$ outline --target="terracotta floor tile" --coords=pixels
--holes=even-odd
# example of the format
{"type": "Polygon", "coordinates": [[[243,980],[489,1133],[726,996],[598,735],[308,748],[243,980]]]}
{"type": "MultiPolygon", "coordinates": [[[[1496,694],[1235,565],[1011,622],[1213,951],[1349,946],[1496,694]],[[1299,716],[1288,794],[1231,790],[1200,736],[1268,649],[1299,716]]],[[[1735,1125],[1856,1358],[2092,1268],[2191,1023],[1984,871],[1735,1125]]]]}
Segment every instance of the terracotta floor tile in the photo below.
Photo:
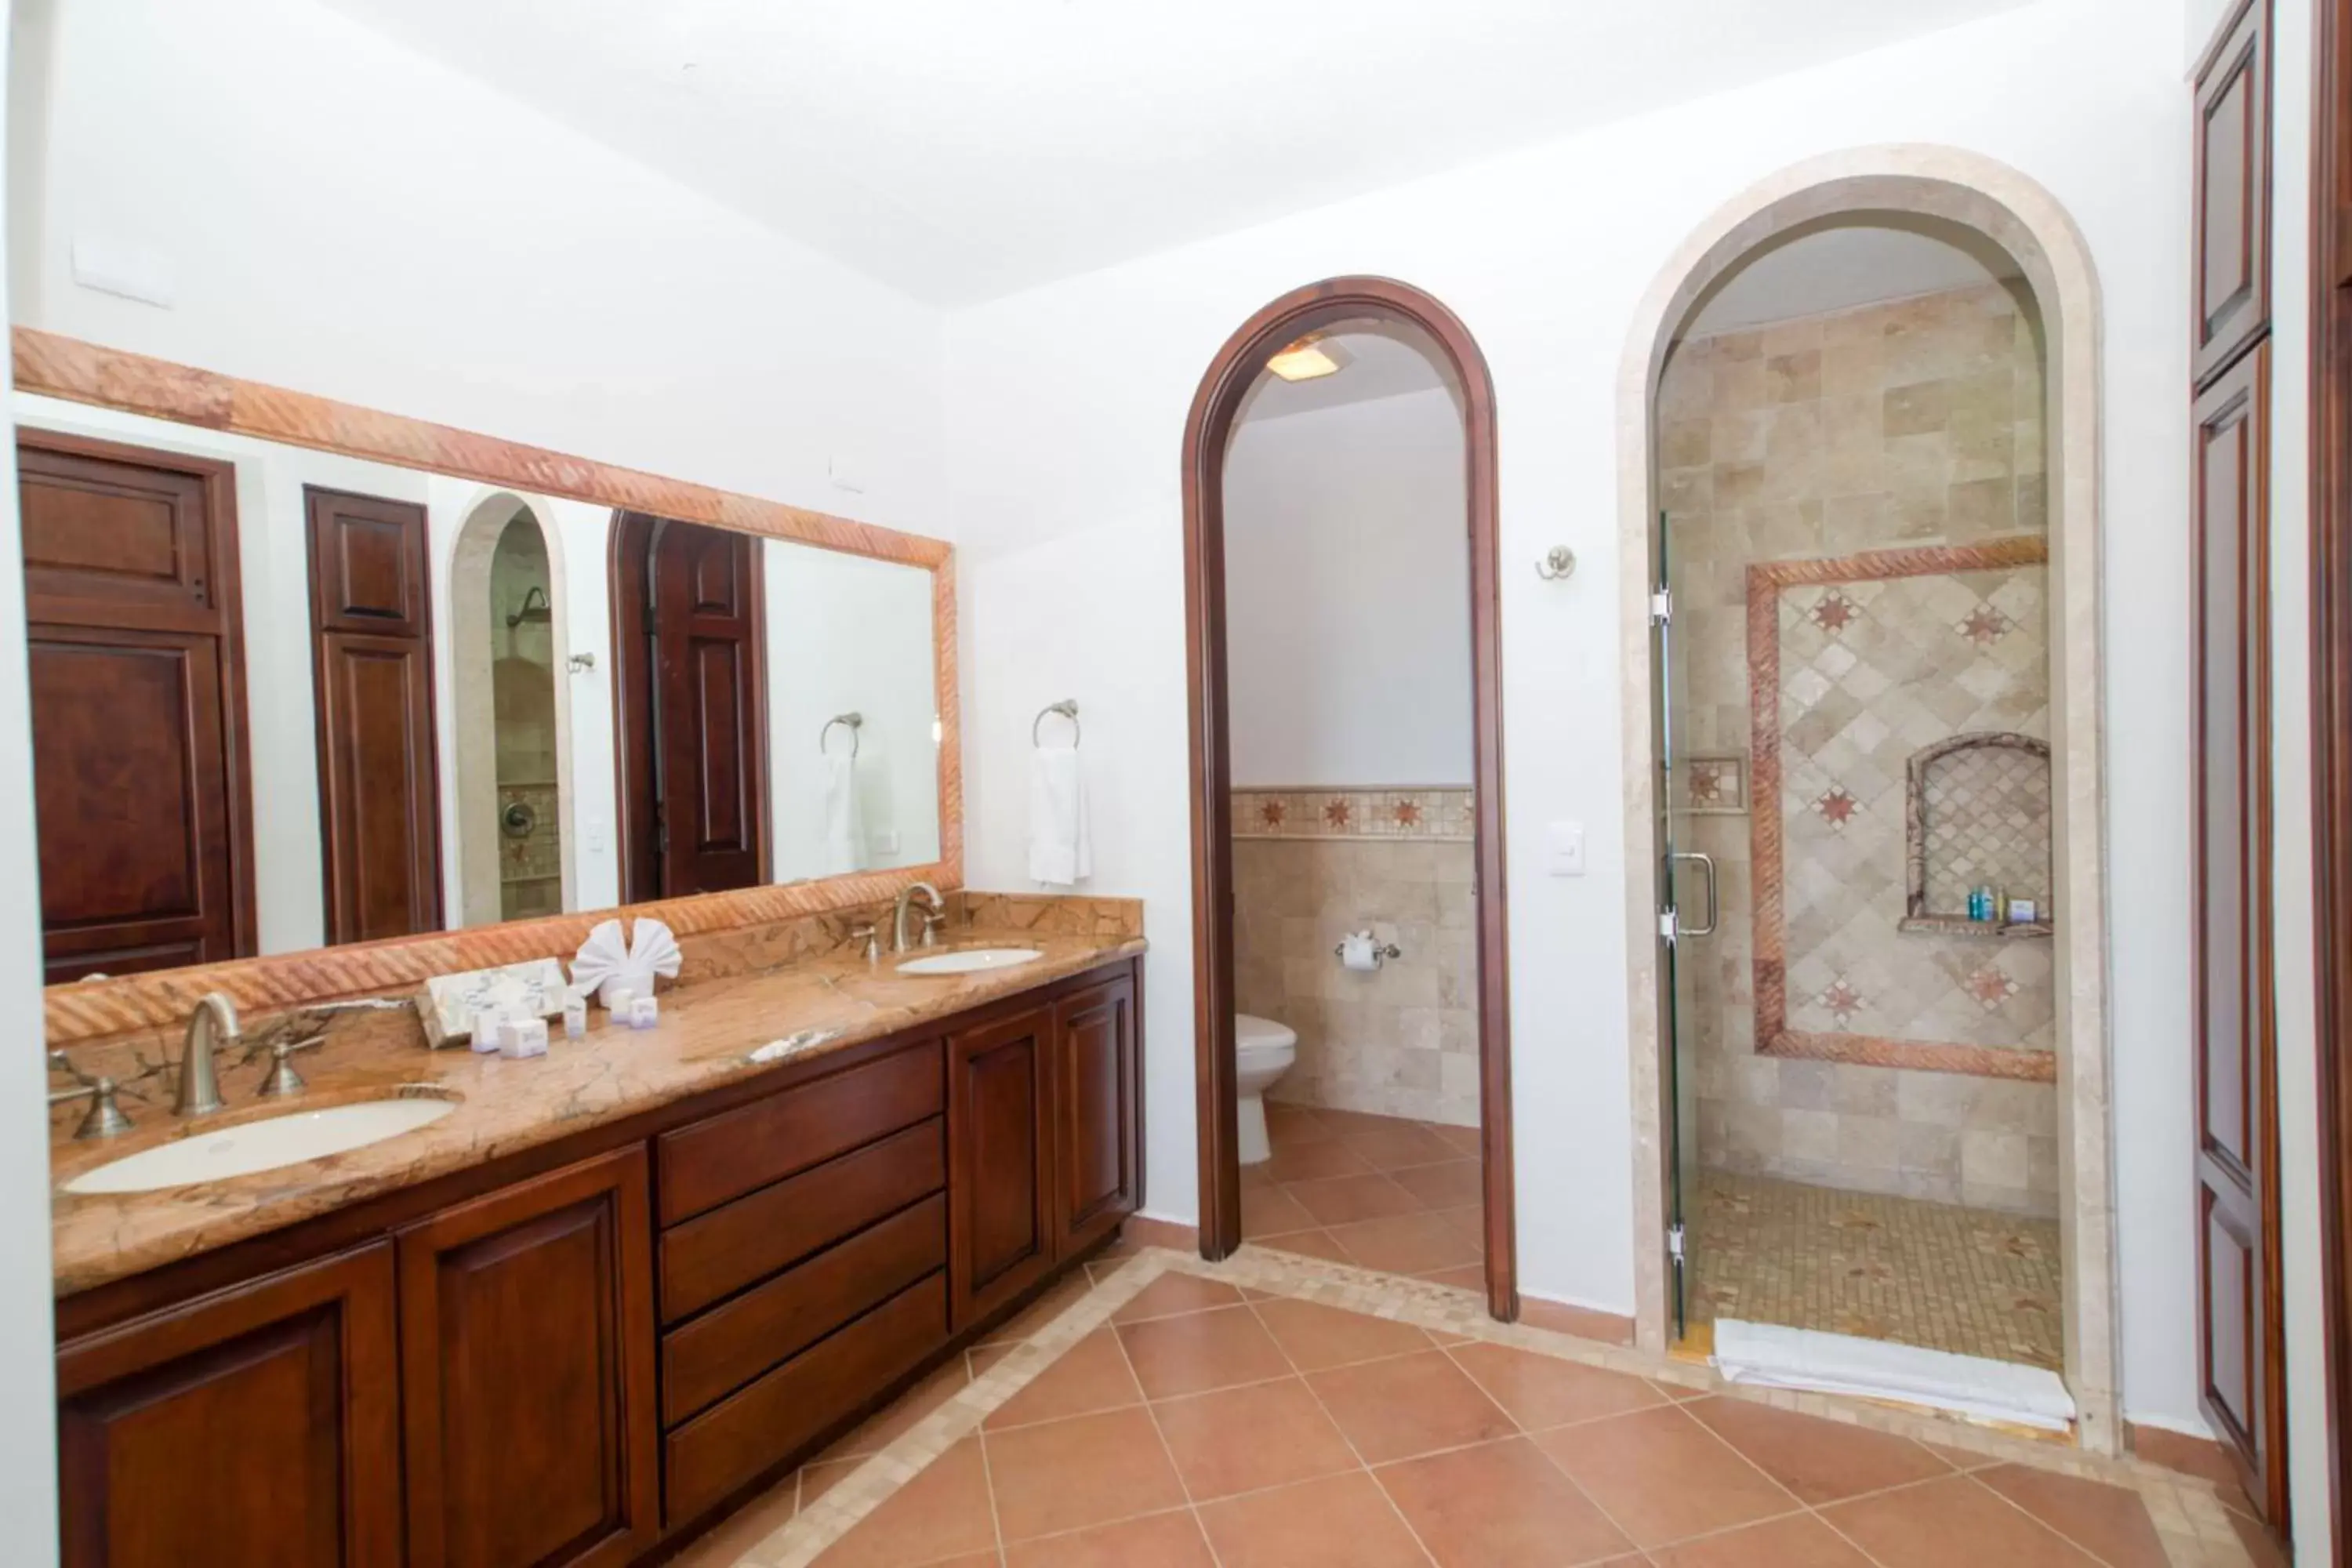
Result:
{"type": "Polygon", "coordinates": [[[1265,1104],[1270,1141],[1276,1148],[1332,1138],[1334,1131],[1321,1111],[1295,1103],[1269,1101],[1265,1104]]]}
{"type": "Polygon", "coordinates": [[[1236,1307],[1121,1326],[1118,1331],[1147,1396],[1155,1399],[1280,1377],[1291,1373],[1291,1365],[1249,1307],[1236,1307]]]}
{"type": "Polygon", "coordinates": [[[1420,1212],[1420,1205],[1402,1189],[1381,1174],[1363,1174],[1291,1184],[1286,1190],[1323,1225],[1329,1226],[1420,1212]]]}
{"type": "Polygon", "coordinates": [[[1261,1237],[1316,1227],[1318,1223],[1284,1187],[1271,1184],[1261,1187],[1244,1187],[1242,1194],[1242,1223],[1244,1237],[1261,1237]]]}
{"type": "Polygon", "coordinates": [[[1142,1404],[1142,1394],[1114,1331],[1104,1327],[1087,1336],[1047,1367],[984,1420],[985,1428],[992,1431],[1142,1404]]]}
{"type": "Polygon", "coordinates": [[[1412,1277],[1452,1288],[1483,1295],[1486,1284],[1484,1262],[1422,1272],[1412,1277]]]}
{"type": "Polygon", "coordinates": [[[1326,1230],[1315,1229],[1261,1238],[1253,1237],[1247,1238],[1272,1249],[1320,1259],[1351,1264],[1353,1260],[1337,1240],[1326,1230]]]}
{"type": "Polygon", "coordinates": [[[1182,1505],[1185,1496],[1150,1415],[1139,1407],[987,1434],[987,1458],[1003,1538],[1008,1542],[1086,1528],[1182,1505]]]}
{"type": "Polygon", "coordinates": [[[1239,1290],[1230,1284],[1181,1272],[1172,1271],[1161,1275],[1112,1315],[1114,1323],[1126,1324],[1238,1304],[1244,1300],[1239,1290]]]}
{"type": "Polygon", "coordinates": [[[1483,1203],[1483,1164],[1477,1160],[1449,1160],[1443,1163],[1396,1171],[1391,1177],[1425,1207],[1433,1210],[1478,1205],[1483,1203]]]}
{"type": "Polygon", "coordinates": [[[1378,1464],[1512,1435],[1517,1430],[1508,1417],[1441,1352],[1432,1352],[1310,1373],[1309,1383],[1367,1463],[1378,1464]]]}
{"type": "Polygon", "coordinates": [[[1399,1124],[1373,1131],[1339,1130],[1339,1142],[1368,1162],[1374,1170],[1388,1171],[1454,1162],[1459,1158],[1457,1151],[1431,1133],[1410,1124],[1399,1124]]]}
{"type": "Polygon", "coordinates": [[[790,1522],[797,1510],[798,1477],[787,1477],[696,1540],[671,1562],[673,1568],[730,1568],[767,1536],[790,1522]]]}
{"type": "Polygon", "coordinates": [[[1053,1285],[1036,1300],[994,1330],[983,1334],[978,1342],[983,1344],[1019,1343],[1053,1321],[1092,1289],[1095,1282],[1086,1272],[1073,1272],[1053,1285]]]}
{"type": "Polygon", "coordinates": [[[976,1381],[1017,1347],[1009,1344],[974,1346],[965,1356],[971,1380],[976,1381]]]}
{"type": "Polygon", "coordinates": [[[1657,1550],[1649,1558],[1659,1568],[1872,1568],[1868,1558],[1812,1515],[1797,1514],[1657,1550]]]}
{"type": "Polygon", "coordinates": [[[1197,1520],[1190,1510],[1181,1510],[1076,1532],[1013,1544],[1004,1554],[1008,1568],[1216,1568],[1197,1520]]]}
{"type": "Polygon", "coordinates": [[[798,1509],[804,1510],[820,1499],[836,1484],[851,1474],[866,1461],[863,1458],[835,1461],[814,1462],[803,1466],[799,1473],[798,1509]]]}
{"type": "Polygon", "coordinates": [[[1798,1507],[1791,1497],[1679,1407],[1669,1405],[1538,1433],[1536,1440],[1619,1526],[1644,1549],[1792,1511],[1798,1507]]]}
{"type": "Polygon", "coordinates": [[[1302,1379],[1281,1380],[1161,1402],[1152,1407],[1181,1476],[1195,1502],[1286,1484],[1360,1468],[1355,1453],[1302,1379]]]}
{"type": "Polygon", "coordinates": [[[1418,1125],[1408,1119],[1367,1112],[1318,1106],[1311,1109],[1316,1119],[1334,1133],[1343,1134],[1348,1132],[1372,1133],[1383,1132],[1400,1126],[1409,1127],[1418,1125]]]}
{"type": "Polygon", "coordinates": [[[1230,1499],[1202,1506],[1198,1512],[1223,1568],[1427,1568],[1428,1558],[1385,1495],[1367,1472],[1360,1471],[1230,1499]]]}
{"type": "Polygon", "coordinates": [[[1885,1568],[2087,1568],[2095,1561],[1971,1478],[1956,1476],[1823,1509],[1822,1517],[1885,1568]]]}
{"type": "Polygon", "coordinates": [[[1956,1470],[1968,1471],[1982,1468],[2000,1462],[1989,1455],[1933,1442],[1922,1442],[1921,1446],[1956,1470]]]}
{"type": "Polygon", "coordinates": [[[874,1454],[912,1427],[967,1385],[970,1379],[967,1363],[959,1356],[929,1375],[904,1394],[833,1444],[823,1455],[826,1459],[874,1454]]]}
{"type": "Polygon", "coordinates": [[[1277,1298],[1258,1303],[1255,1310],[1263,1323],[1298,1369],[1308,1372],[1427,1350],[1433,1342],[1430,1336],[1412,1325],[1300,1300],[1277,1298]]]}
{"type": "Polygon", "coordinates": [[[1664,1405],[1666,1401],[1645,1381],[1637,1377],[1494,1343],[1465,1342],[1450,1352],[1456,1363],[1524,1428],[1535,1430],[1664,1405]]]}
{"type": "Polygon", "coordinates": [[[1465,1155],[1476,1158],[1483,1154],[1483,1130],[1477,1127],[1461,1127],[1441,1124],[1427,1124],[1427,1129],[1433,1135],[1465,1155]]]}
{"type": "Polygon", "coordinates": [[[2249,1515],[2232,1510],[2226,1515],[2229,1524],[2255,1568],[2290,1568],[2286,1554],[2275,1537],[2258,1521],[2249,1515]]]}
{"type": "Polygon", "coordinates": [[[1633,1544],[1528,1438],[1517,1437],[1382,1467],[1374,1473],[1441,1568],[1563,1568],[1621,1555],[1633,1544]]]}
{"type": "Polygon", "coordinates": [[[1480,1261],[1480,1250],[1432,1213],[1415,1213],[1330,1226],[1330,1233],[1361,1267],[1387,1273],[1413,1274],[1432,1269],[1464,1266],[1480,1261]]]}
{"type": "MultiPolygon", "coordinates": [[[[1447,1225],[1478,1247],[1483,1256],[1485,1248],[1485,1219],[1483,1207],[1475,1205],[1439,1209],[1433,1211],[1447,1225]]],[[[1397,1177],[1412,1173],[1398,1173],[1397,1177]]]]}
{"type": "Polygon", "coordinates": [[[2169,1560],[2139,1494],[2126,1488],[2011,1465],[2003,1465],[1979,1472],[1976,1478],[2113,1568],[2166,1568],[2169,1560]]]}
{"type": "Polygon", "coordinates": [[[1374,1168],[1370,1162],[1336,1137],[1318,1142],[1277,1147],[1265,1168],[1277,1184],[1286,1184],[1298,1182],[1370,1173],[1374,1168]]]}
{"type": "Polygon", "coordinates": [[[996,1537],[980,1440],[974,1436],[958,1443],[894,1493],[816,1560],[823,1568],[901,1568],[907,1564],[932,1563],[961,1553],[994,1551],[996,1537]]]}
{"type": "Polygon", "coordinates": [[[1802,1501],[1817,1505],[1949,1474],[1950,1468],[1918,1444],[1897,1436],[1775,1408],[1740,1399],[1717,1397],[1688,1405],[1691,1413],[1802,1501]]]}

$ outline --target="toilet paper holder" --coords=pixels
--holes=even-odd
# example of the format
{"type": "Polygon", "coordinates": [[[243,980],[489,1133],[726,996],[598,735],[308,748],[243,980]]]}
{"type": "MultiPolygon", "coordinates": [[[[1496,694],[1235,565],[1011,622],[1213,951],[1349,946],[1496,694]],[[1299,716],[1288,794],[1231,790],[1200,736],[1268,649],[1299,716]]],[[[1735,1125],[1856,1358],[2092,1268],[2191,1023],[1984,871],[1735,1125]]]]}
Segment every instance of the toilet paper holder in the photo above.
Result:
{"type": "MultiPolygon", "coordinates": [[[[1381,943],[1373,939],[1370,931],[1352,933],[1352,937],[1372,942],[1371,953],[1376,968],[1389,960],[1402,959],[1402,951],[1394,942],[1381,943]]],[[[1346,950],[1346,939],[1334,946],[1334,956],[1344,960],[1346,950]]]]}

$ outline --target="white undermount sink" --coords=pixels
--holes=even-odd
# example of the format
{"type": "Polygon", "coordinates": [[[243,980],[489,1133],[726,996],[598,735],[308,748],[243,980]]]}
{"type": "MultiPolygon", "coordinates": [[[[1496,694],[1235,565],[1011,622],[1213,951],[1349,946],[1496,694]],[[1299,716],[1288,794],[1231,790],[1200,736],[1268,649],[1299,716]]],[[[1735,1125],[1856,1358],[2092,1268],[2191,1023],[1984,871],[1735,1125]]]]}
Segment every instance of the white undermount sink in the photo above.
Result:
{"type": "Polygon", "coordinates": [[[896,966],[898,973],[915,975],[955,975],[1003,969],[1028,963],[1043,956],[1039,950],[1024,948],[975,948],[933,954],[907,961],[896,966]]]}
{"type": "Polygon", "coordinates": [[[119,1194],[150,1191],[251,1174],[367,1146],[428,1125],[456,1110],[456,1099],[418,1094],[364,1100],[313,1110],[290,1109],[280,1114],[184,1136],[96,1167],[64,1183],[64,1191],[78,1194],[119,1194]]]}

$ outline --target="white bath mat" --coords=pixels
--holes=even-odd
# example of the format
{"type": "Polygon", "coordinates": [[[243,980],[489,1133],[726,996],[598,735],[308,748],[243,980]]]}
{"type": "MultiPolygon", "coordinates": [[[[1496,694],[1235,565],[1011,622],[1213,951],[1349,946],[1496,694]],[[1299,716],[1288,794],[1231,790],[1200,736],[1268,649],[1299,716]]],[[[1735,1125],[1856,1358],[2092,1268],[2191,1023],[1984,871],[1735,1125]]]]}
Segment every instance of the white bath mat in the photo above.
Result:
{"type": "Polygon", "coordinates": [[[2077,1411],[2060,1377],[2047,1369],[1904,1345],[1884,1341],[1735,1320],[1718,1320],[1715,1326],[1715,1363],[1728,1382],[1907,1402],[1982,1419],[2062,1432],[2069,1429],[2077,1411]]]}

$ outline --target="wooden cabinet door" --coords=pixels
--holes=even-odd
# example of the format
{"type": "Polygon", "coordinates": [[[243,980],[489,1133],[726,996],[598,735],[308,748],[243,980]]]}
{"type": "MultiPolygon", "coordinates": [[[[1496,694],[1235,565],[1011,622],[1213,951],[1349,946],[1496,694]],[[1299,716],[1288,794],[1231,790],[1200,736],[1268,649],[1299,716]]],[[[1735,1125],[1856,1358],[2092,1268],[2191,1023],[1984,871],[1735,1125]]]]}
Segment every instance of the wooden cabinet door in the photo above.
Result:
{"type": "Polygon", "coordinates": [[[1074,994],[1057,1005],[1055,1016],[1055,1199],[1056,1257],[1067,1258],[1097,1243],[1137,1208],[1140,1198],[1138,1034],[1133,978],[1124,977],[1074,994]]]}
{"type": "Polygon", "coordinates": [[[398,1363],[393,1248],[384,1242],[262,1279],[64,1345],[58,1359],[62,1562],[64,1568],[184,1568],[196,1563],[236,1563],[241,1568],[400,1568],[401,1552],[398,1363]]]}
{"type": "Polygon", "coordinates": [[[237,544],[232,470],[227,465],[23,428],[17,445],[46,977],[48,983],[252,956],[256,948],[237,544]]]}
{"type": "Polygon", "coordinates": [[[2242,1468],[2246,1492],[2273,1522],[2283,1522],[2285,1500],[2284,1349],[2279,1240],[2276,1058],[2272,985],[2267,461],[2267,344],[2232,366],[2197,403],[2194,506],[2195,595],[2195,847],[2198,1236],[2200,1247],[2200,1362],[2203,1410],[2242,1468]]]}
{"type": "Polygon", "coordinates": [[[642,1146],[631,1146],[445,1211],[398,1234],[410,1568],[547,1568],[626,1563],[658,1535],[657,1424],[647,1163],[642,1146]]]}
{"type": "Polygon", "coordinates": [[[306,487],[313,626],[313,657],[328,942],[345,943],[443,929],[426,512],[422,505],[306,487]]]}
{"type": "Polygon", "coordinates": [[[2195,301],[2192,381],[2202,387],[2267,329],[2271,316],[2268,253],[2270,220],[2270,0],[2247,0],[2210,47],[2197,73],[2195,90],[2193,297],[2195,301]]]}
{"type": "Polygon", "coordinates": [[[1025,1291],[1055,1262],[1055,1232],[1050,1215],[1053,1175],[1050,1140],[1054,1009],[1047,1005],[949,1037],[949,1159],[951,1202],[950,1259],[951,1329],[959,1331],[1025,1291]]]}

